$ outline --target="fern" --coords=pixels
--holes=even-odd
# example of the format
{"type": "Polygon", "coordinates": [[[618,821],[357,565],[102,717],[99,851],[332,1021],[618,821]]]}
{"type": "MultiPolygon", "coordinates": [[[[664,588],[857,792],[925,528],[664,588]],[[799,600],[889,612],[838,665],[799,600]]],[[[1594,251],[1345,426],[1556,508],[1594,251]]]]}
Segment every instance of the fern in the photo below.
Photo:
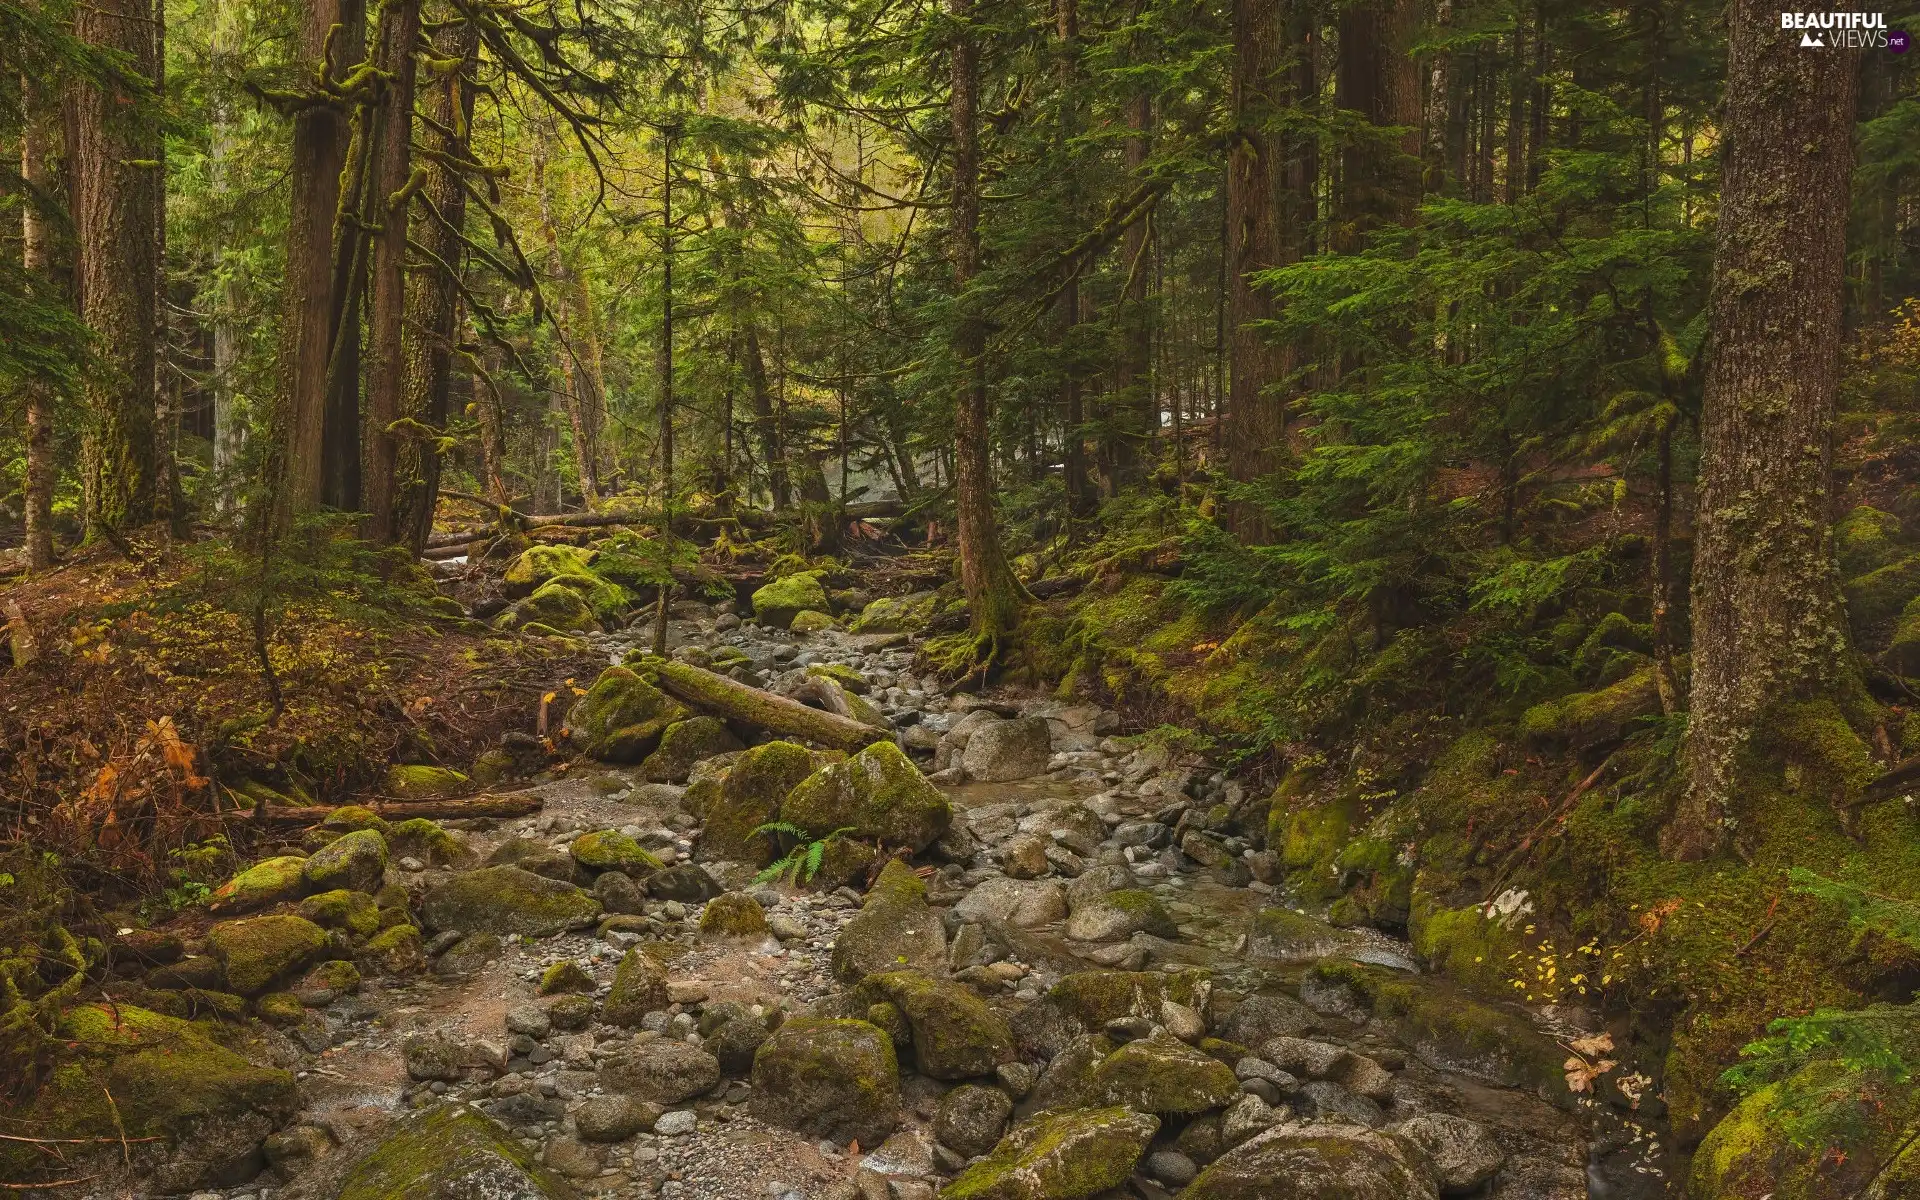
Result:
{"type": "Polygon", "coordinates": [[[792,823],[776,821],[762,824],[751,831],[752,835],[788,840],[792,843],[783,855],[756,875],[753,882],[762,885],[788,876],[794,884],[805,884],[817,875],[823,862],[826,843],[836,837],[854,832],[854,827],[842,827],[818,839],[810,839],[806,830],[792,823]]]}
{"type": "Polygon", "coordinates": [[[1788,875],[1797,892],[1834,904],[1847,911],[1850,926],[1858,932],[1871,931],[1879,933],[1914,949],[1920,949],[1920,905],[1870,891],[1855,885],[1828,878],[1806,868],[1793,868],[1788,875]]]}

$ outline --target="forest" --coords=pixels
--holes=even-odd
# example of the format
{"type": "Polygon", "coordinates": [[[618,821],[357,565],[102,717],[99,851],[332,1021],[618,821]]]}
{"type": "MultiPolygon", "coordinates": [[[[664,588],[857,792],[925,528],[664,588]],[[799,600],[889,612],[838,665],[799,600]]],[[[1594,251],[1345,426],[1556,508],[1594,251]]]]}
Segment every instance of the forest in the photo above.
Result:
{"type": "Polygon", "coordinates": [[[1920,1191],[1920,55],[1920,5],[1820,14],[1729,0],[0,0],[0,1194],[35,1197],[1004,1200],[1320,1197],[1897,1200],[1920,1191]]]}

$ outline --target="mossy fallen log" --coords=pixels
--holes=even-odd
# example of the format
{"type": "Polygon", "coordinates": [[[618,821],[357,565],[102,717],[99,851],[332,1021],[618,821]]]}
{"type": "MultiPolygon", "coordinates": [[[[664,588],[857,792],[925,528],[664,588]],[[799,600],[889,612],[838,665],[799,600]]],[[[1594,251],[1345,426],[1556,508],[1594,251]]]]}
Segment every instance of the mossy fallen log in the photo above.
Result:
{"type": "MultiPolygon", "coordinates": [[[[419,818],[439,820],[484,817],[502,818],[524,816],[540,811],[544,802],[538,795],[530,792],[449,800],[377,803],[370,807],[381,817],[395,821],[419,818]]],[[[259,814],[243,809],[228,814],[232,819],[253,820],[276,826],[301,826],[318,825],[336,810],[332,805],[291,806],[269,805],[259,814]]]]}
{"type": "Polygon", "coordinates": [[[700,668],[681,663],[650,659],[636,665],[636,669],[657,675],[660,687],[680,700],[721,717],[777,733],[801,738],[835,749],[858,750],[877,741],[890,740],[891,732],[841,715],[816,709],[700,668]]]}

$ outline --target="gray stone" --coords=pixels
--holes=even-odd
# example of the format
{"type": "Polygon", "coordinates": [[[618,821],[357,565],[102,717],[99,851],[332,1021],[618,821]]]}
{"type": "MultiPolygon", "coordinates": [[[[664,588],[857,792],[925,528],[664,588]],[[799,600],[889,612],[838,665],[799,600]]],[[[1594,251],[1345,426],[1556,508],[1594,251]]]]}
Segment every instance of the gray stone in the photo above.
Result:
{"type": "Polygon", "coordinates": [[[590,1142],[619,1142],[652,1128],[662,1113],[660,1105],[628,1095],[616,1093],[592,1097],[583,1102],[574,1115],[576,1128],[581,1139],[590,1142]]]}
{"type": "Polygon", "coordinates": [[[544,1008],[535,1004],[520,1004],[508,1010],[505,1017],[505,1026],[510,1033],[525,1035],[536,1039],[545,1038],[551,1030],[552,1024],[550,1016],[544,1008]]]}
{"type": "Polygon", "coordinates": [[[1341,1085],[1328,1080],[1314,1080],[1301,1085],[1293,1097],[1293,1102],[1303,1115],[1317,1118],[1323,1121],[1335,1121],[1377,1128],[1386,1121],[1378,1104],[1368,1098],[1357,1095],[1341,1085]]]}
{"type": "Polygon", "coordinates": [[[986,782],[998,782],[1028,778],[1046,772],[1052,751],[1050,730],[1044,718],[1022,718],[983,724],[972,731],[961,754],[960,764],[970,779],[986,782]]]}
{"type": "Polygon", "coordinates": [[[1184,1187],[1192,1182],[1198,1173],[1199,1166],[1186,1155],[1174,1150],[1161,1150],[1148,1155],[1145,1165],[1147,1174],[1159,1182],[1176,1189],[1184,1187]]]}
{"type": "Polygon", "coordinates": [[[1269,1129],[1221,1155],[1182,1194],[1183,1200],[1253,1200],[1277,1196],[1339,1197],[1343,1200],[1436,1200],[1437,1192],[1432,1174],[1410,1144],[1366,1127],[1334,1124],[1299,1125],[1283,1124],[1269,1129]]]}
{"type": "Polygon", "coordinates": [[[1399,1125],[1393,1131],[1419,1146],[1426,1154],[1443,1192],[1450,1194],[1472,1192],[1491,1179],[1505,1161],[1506,1155],[1486,1128],[1468,1119],[1448,1114],[1423,1113],[1399,1125]]]}
{"type": "Polygon", "coordinates": [[[1296,1037],[1272,1037],[1260,1045],[1261,1056],[1282,1070],[1316,1079],[1331,1078],[1346,1062],[1351,1053],[1343,1047],[1296,1037]]]}
{"type": "Polygon", "coordinates": [[[1285,1114],[1271,1105],[1268,1100],[1255,1093],[1248,1093],[1233,1102],[1221,1115],[1221,1135],[1223,1144],[1229,1147],[1239,1145],[1275,1124],[1285,1114]]]}
{"type": "Polygon", "coordinates": [[[720,1064],[713,1055],[683,1042],[657,1038],[636,1044],[608,1060],[599,1073],[602,1087],[664,1105],[677,1104],[712,1089],[721,1079],[720,1064]]]}
{"type": "Polygon", "coordinates": [[[1027,881],[995,876],[982,881],[952,907],[957,919],[964,921],[1000,920],[1019,927],[1031,929],[1062,920],[1068,915],[1064,889],[1060,884],[1047,881],[1027,881]]]}
{"type": "Polygon", "coordinates": [[[1274,1037],[1296,1037],[1313,1029],[1316,1024],[1315,1015],[1300,1003],[1287,996],[1262,992],[1245,998],[1219,1024],[1219,1036],[1247,1047],[1258,1047],[1274,1037]]]}
{"type": "Polygon", "coordinates": [[[655,1123],[654,1131],[658,1136],[675,1137],[693,1133],[697,1127],[697,1114],[690,1110],[679,1109],[667,1112],[661,1115],[655,1123]]]}
{"type": "Polygon", "coordinates": [[[1013,1103],[1008,1094],[998,1088],[972,1084],[962,1084],[943,1096],[936,1106],[933,1122],[934,1133],[940,1142],[965,1157],[986,1154],[997,1144],[1012,1113],[1013,1103]]]}

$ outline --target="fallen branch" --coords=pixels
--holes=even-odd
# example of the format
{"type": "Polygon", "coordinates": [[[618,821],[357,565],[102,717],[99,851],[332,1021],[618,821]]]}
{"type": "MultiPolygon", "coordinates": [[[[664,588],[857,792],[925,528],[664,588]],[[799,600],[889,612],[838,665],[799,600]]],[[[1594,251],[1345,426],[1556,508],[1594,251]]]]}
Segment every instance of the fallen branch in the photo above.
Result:
{"type": "Polygon", "coordinates": [[[695,666],[669,661],[657,661],[642,668],[657,674],[661,688],[683,701],[723,717],[777,733],[793,735],[836,749],[859,750],[875,742],[892,738],[890,732],[833,713],[821,711],[695,666]]]}
{"type": "MultiPolygon", "coordinates": [[[[370,807],[383,818],[403,820],[419,817],[436,820],[482,817],[517,817],[531,814],[543,808],[543,800],[530,793],[515,793],[501,796],[485,796],[457,800],[376,802],[370,807]]],[[[284,826],[317,825],[333,812],[336,806],[314,805],[310,806],[265,806],[258,819],[265,824],[284,826]]],[[[230,815],[237,817],[253,817],[253,813],[241,809],[230,815]]]]}

